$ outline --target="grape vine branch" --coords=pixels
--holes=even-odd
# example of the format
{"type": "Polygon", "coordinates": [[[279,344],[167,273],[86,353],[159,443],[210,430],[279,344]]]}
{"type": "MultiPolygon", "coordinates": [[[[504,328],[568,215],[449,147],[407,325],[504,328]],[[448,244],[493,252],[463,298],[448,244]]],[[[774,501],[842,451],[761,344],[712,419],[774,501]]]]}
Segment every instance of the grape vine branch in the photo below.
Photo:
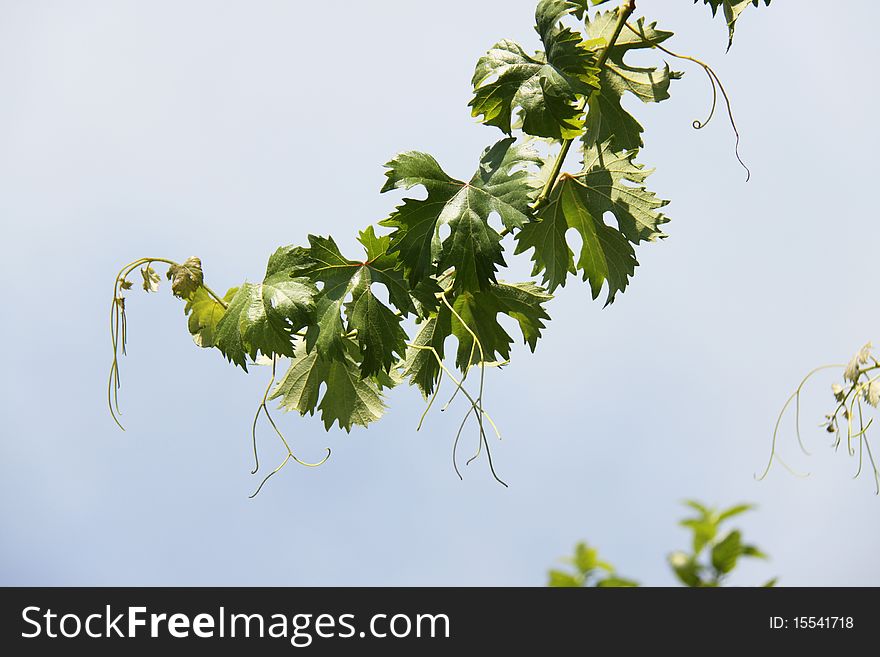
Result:
{"type": "MultiPolygon", "coordinates": [[[[256,475],[259,470],[258,429],[263,415],[287,451],[282,463],[265,476],[254,494],[291,461],[314,468],[328,461],[330,451],[316,464],[299,459],[270,413],[268,402],[278,400],[282,410],[320,416],[326,429],[369,425],[383,416],[386,391],[406,381],[418,388],[427,404],[419,429],[437,400],[444,377],[454,388],[444,409],[460,398],[466,408],[452,447],[453,468],[460,478],[457,451],[468,420],[476,422],[476,449],[468,464],[484,454],[493,477],[503,484],[493,464],[489,437],[501,435],[484,405],[485,368],[507,365],[513,339],[497,320],[500,314],[516,320],[524,342],[533,352],[549,318],[547,307],[554,291],[579,274],[596,300],[605,289],[607,307],[627,288],[638,264],[635,247],[662,239],[666,203],[644,185],[652,170],[635,161],[643,144],[643,127],[621,102],[628,95],[650,104],[669,99],[670,85],[683,75],[664,64],[640,68],[626,62],[633,51],[654,50],[701,67],[712,85],[712,107],[706,120],[692,122],[698,130],[713,118],[719,89],[739,144],[727,93],[713,69],[698,59],[674,53],[664,45],[674,34],[641,17],[634,19],[636,0],[625,0],[610,12],[592,8],[608,0],[539,0],[534,24],[542,49],[531,55],[518,43],[502,38],[478,60],[472,80],[471,115],[504,135],[482,152],[475,174],[467,181],[451,177],[429,153],[401,152],[387,163],[382,193],[422,187],[427,198],[404,198],[388,217],[358,234],[364,254],[352,260],[343,255],[333,238],[309,234],[307,246],[284,246],[270,257],[261,283],[243,283],[220,295],[206,284],[201,259],[140,258],[123,267],[114,280],[110,325],[113,355],[107,393],[111,414],[119,426],[120,357],[125,354],[127,337],[126,296],[139,269],[144,291],[157,292],[161,279],[154,266],[166,266],[172,293],[183,301],[189,331],[198,347],[216,350],[246,373],[253,364],[271,367],[271,376],[251,426],[256,475]],[[537,281],[507,283],[496,276],[506,264],[503,240],[512,235],[515,255],[529,253],[537,281]],[[564,172],[567,157],[577,144],[581,157],[580,170],[564,172]],[[456,337],[455,371],[447,362],[449,337],[456,337]],[[567,241],[570,230],[579,234],[581,245],[577,255],[567,241]],[[288,370],[278,379],[275,371],[281,359],[289,360],[288,370]],[[387,291],[387,305],[375,294],[379,287],[387,291]],[[489,224],[492,217],[501,219],[501,231],[489,224]],[[480,369],[477,383],[468,378],[474,368],[480,369]]],[[[760,0],[704,0],[714,13],[721,7],[732,40],[735,24],[746,7],[760,0]]]]}

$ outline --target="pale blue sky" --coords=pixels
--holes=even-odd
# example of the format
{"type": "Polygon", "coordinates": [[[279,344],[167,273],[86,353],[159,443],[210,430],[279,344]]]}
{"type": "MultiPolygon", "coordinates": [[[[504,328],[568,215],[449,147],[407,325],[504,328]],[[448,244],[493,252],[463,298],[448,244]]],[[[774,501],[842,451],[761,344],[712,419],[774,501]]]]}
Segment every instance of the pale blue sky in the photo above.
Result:
{"type": "MultiPolygon", "coordinates": [[[[487,403],[506,437],[492,452],[510,490],[495,484],[483,463],[470,466],[462,483],[451,469],[450,448],[458,416],[433,414],[420,434],[414,432],[423,404],[413,388],[395,390],[387,418],[370,429],[326,435],[315,418],[283,417],[282,423],[306,459],[334,447],[332,461],[318,471],[289,467],[253,502],[249,424],[265,383],[265,371],[246,376],[190,342],[179,302],[169,296],[130,295],[130,350],[122,371],[126,434],[115,428],[103,404],[109,349],[107,315],[112,278],[119,265],[144,255],[202,258],[210,284],[220,289],[260,277],[268,255],[280,244],[303,243],[308,232],[331,233],[350,250],[358,230],[386,215],[399,197],[379,194],[384,162],[401,149],[429,150],[453,176],[470,176],[480,150],[501,135],[469,117],[470,77],[476,58],[502,36],[535,48],[532,0],[334,2],[331,6],[287,1],[0,1],[0,216],[3,225],[5,308],[0,334],[6,357],[0,375],[2,418],[0,584],[540,585],[554,560],[586,537],[626,575],[650,584],[671,584],[664,557],[688,538],[676,524],[685,496],[725,505],[750,500],[762,507],[740,524],[774,559],[742,569],[739,584],[778,575],[788,585],[879,585],[880,505],[868,476],[852,482],[854,463],[814,427],[826,410],[828,378],[804,402],[810,458],[799,455],[789,432],[782,448],[793,464],[813,473],[804,481],[777,469],[761,484],[752,475],[764,465],[776,412],[801,375],[814,364],[844,359],[877,333],[874,187],[877,48],[862,27],[880,22],[880,7],[866,1],[845,12],[814,0],[747,11],[728,56],[723,23],[687,0],[639,0],[639,11],[679,34],[669,47],[715,63],[732,96],[753,181],[745,185],[723,117],[701,133],[690,127],[708,108],[709,92],[704,74],[690,65],[667,104],[634,107],[648,129],[641,161],[658,168],[649,186],[671,201],[668,241],[639,249],[640,267],[631,288],[604,311],[583,285],[571,284],[551,303],[552,320],[534,356],[518,344],[510,367],[490,376],[487,403]]],[[[527,257],[511,258],[513,278],[528,275],[527,257]]],[[[265,464],[280,454],[264,432],[265,464]]]]}

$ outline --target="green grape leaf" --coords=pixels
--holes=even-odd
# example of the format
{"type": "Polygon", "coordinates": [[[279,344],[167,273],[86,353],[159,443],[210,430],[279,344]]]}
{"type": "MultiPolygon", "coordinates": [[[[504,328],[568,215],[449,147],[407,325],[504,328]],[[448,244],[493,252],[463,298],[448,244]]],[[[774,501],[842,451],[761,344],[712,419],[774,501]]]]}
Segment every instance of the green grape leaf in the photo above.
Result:
{"type": "MultiPolygon", "coordinates": [[[[391,235],[377,237],[373,226],[359,233],[358,241],[365,247],[367,259],[364,265],[368,271],[372,281],[384,285],[388,290],[390,302],[404,315],[416,312],[413,298],[396,253],[390,252],[391,235]]],[[[433,290],[429,283],[420,292],[420,296],[433,290]]]]}
{"type": "Polygon", "coordinates": [[[433,277],[422,279],[413,289],[409,290],[418,315],[422,318],[428,318],[438,308],[439,304],[438,295],[443,291],[437,279],[433,277]]]}
{"type": "Polygon", "coordinates": [[[454,268],[456,274],[454,284],[456,290],[479,290],[494,282],[498,265],[505,265],[500,244],[501,235],[487,223],[491,213],[497,213],[507,228],[519,227],[531,220],[530,206],[538,185],[531,173],[522,167],[541,164],[540,157],[530,146],[515,143],[516,139],[506,138],[483,151],[478,170],[468,183],[450,178],[433,157],[425,153],[409,152],[400,154],[387,164],[387,180],[381,191],[386,192],[395,188],[409,189],[420,184],[428,191],[425,200],[407,199],[381,225],[395,229],[391,236],[390,251],[398,253],[411,288],[416,288],[436,272],[454,268]],[[446,225],[450,234],[441,240],[440,229],[446,225]]]}
{"type": "Polygon", "coordinates": [[[442,360],[445,354],[444,347],[446,339],[452,334],[451,314],[446,307],[442,305],[437,312],[422,323],[416,336],[412,342],[413,346],[408,347],[405,358],[402,364],[402,376],[409,379],[410,384],[418,387],[426,400],[432,394],[441,373],[441,368],[438,359],[442,360]]]}
{"type": "Polygon", "coordinates": [[[511,284],[500,282],[486,290],[474,292],[465,291],[456,296],[452,304],[451,328],[459,343],[455,364],[463,371],[481,361],[480,346],[482,350],[482,362],[509,361],[512,339],[496,319],[499,313],[506,314],[517,321],[526,344],[534,351],[544,325],[543,320],[549,319],[543,305],[553,297],[533,283],[523,283],[511,284]],[[479,345],[474,342],[474,334],[479,341],[479,345]]]}
{"type": "Polygon", "coordinates": [[[597,298],[605,282],[609,283],[606,305],[613,302],[617,293],[624,291],[638,263],[633,248],[620,232],[604,223],[601,213],[597,218],[589,211],[588,191],[574,178],[565,175],[556,186],[547,204],[539,213],[539,221],[527,225],[517,236],[517,254],[533,248],[533,275],[543,274],[543,281],[550,291],[565,285],[567,274],[582,271],[584,280],[589,280],[593,298],[597,298]],[[576,266],[565,235],[569,229],[574,229],[580,234],[582,243],[581,254],[576,266]]]}
{"type": "Polygon", "coordinates": [[[302,342],[297,346],[291,365],[271,394],[271,399],[280,399],[280,407],[287,411],[297,411],[302,415],[314,415],[316,410],[320,411],[325,428],[328,432],[335,422],[349,433],[353,425],[366,426],[382,417],[385,407],[380,388],[393,386],[393,380],[386,376],[379,382],[373,377],[362,378],[358,364],[353,355],[359,347],[348,338],[341,359],[329,359],[321,356],[317,350],[308,351],[302,342]],[[318,404],[321,385],[326,386],[323,396],[318,404]]]}
{"type": "Polygon", "coordinates": [[[670,220],[658,210],[668,205],[668,201],[658,199],[654,193],[647,190],[643,184],[653,171],[634,161],[636,151],[615,151],[607,141],[595,149],[584,149],[583,171],[573,176],[584,189],[589,202],[589,210],[597,217],[608,211],[613,213],[618,222],[620,230],[633,244],[665,237],[659,227],[670,220]]]}
{"type": "Polygon", "coordinates": [[[247,371],[246,355],[255,360],[259,352],[268,357],[293,355],[292,335],[312,323],[315,307],[314,300],[317,290],[313,283],[301,274],[311,267],[312,263],[306,250],[298,247],[281,247],[270,257],[263,282],[258,284],[244,283],[230,300],[226,312],[217,324],[215,344],[229,360],[247,371]]]}
{"type": "MultiPolygon", "coordinates": [[[[644,102],[658,102],[669,98],[670,80],[680,77],[680,73],[673,73],[665,63],[663,68],[651,67],[634,67],[624,63],[624,58],[630,51],[651,48],[651,43],[661,43],[672,36],[671,32],[658,30],[655,23],[646,24],[644,18],[640,18],[633,27],[637,34],[625,26],[609,52],[600,75],[600,89],[590,95],[583,139],[588,148],[610,140],[613,150],[624,150],[641,148],[643,127],[621,104],[622,95],[628,91],[644,102]]],[[[600,48],[604,48],[614,33],[617,17],[616,11],[598,13],[592,21],[587,20],[587,33],[591,39],[599,40],[600,48]]]]}
{"type": "Polygon", "coordinates": [[[638,264],[632,244],[664,237],[658,227],[669,220],[657,210],[667,204],[641,185],[651,172],[634,162],[635,151],[616,153],[610,150],[610,143],[606,142],[601,149],[586,153],[583,171],[575,176],[564,174],[554,188],[548,202],[538,213],[538,220],[526,225],[516,236],[518,254],[532,249],[533,275],[540,275],[550,292],[565,284],[568,274],[580,271],[584,281],[589,280],[593,299],[598,297],[605,282],[608,287],[606,305],[612,303],[618,293],[625,290],[638,264]],[[577,230],[581,239],[581,252],[576,264],[566,236],[569,229],[577,230]],[[603,218],[606,212],[611,212],[617,220],[618,228],[607,225],[603,218]]]}
{"type": "Polygon", "coordinates": [[[174,264],[170,266],[167,272],[167,278],[171,281],[172,293],[176,296],[182,299],[188,299],[204,283],[201,260],[197,257],[190,257],[181,264],[174,264]]]}
{"type": "Polygon", "coordinates": [[[541,336],[541,330],[546,327],[542,320],[550,320],[544,306],[554,297],[545,290],[532,282],[518,283],[508,283],[500,282],[491,291],[494,295],[499,311],[507,315],[517,321],[525,343],[529,346],[531,352],[535,351],[537,343],[541,336]]]}
{"type": "Polygon", "coordinates": [[[536,136],[559,139],[574,138],[580,134],[584,125],[582,99],[599,86],[596,55],[578,33],[559,24],[562,18],[579,9],[578,5],[562,0],[540,0],[536,12],[536,28],[545,50],[530,57],[515,41],[501,40],[479,60],[473,77],[474,97],[470,103],[474,117],[482,116],[482,122],[499,128],[507,134],[511,133],[517,109],[524,133],[536,136]]]}
{"type": "MultiPolygon", "coordinates": [[[[761,0],[703,0],[704,4],[711,6],[713,16],[716,15],[718,8],[722,8],[724,17],[728,27],[729,38],[728,47],[729,51],[733,41],[736,23],[743,11],[751,4],[759,8],[761,0]]],[[[770,5],[771,0],[763,0],[766,7],[770,5]]],[[[695,4],[701,0],[694,0],[695,4]]]]}
{"type": "Polygon", "coordinates": [[[576,7],[572,10],[572,14],[579,20],[582,20],[585,14],[587,14],[592,6],[597,6],[608,2],[611,0],[572,0],[571,4],[576,5],[576,7]]]}
{"type": "Polygon", "coordinates": [[[394,353],[402,357],[405,353],[407,336],[401,325],[400,319],[389,308],[379,301],[371,291],[368,277],[362,274],[352,292],[352,301],[345,306],[351,326],[356,328],[358,341],[361,347],[362,359],[362,371],[365,376],[383,371],[389,371],[396,361],[394,353]]]}
{"type": "MultiPolygon", "coordinates": [[[[227,310],[201,285],[187,300],[184,311],[188,318],[188,328],[196,345],[205,348],[214,347],[216,343],[217,325],[227,310]]],[[[227,305],[231,302],[239,288],[232,288],[226,294],[223,300],[227,305]]]]}
{"type": "Polygon", "coordinates": [[[345,259],[333,239],[310,235],[310,254],[315,264],[308,272],[311,280],[324,284],[316,299],[316,323],[309,327],[306,338],[309,350],[316,348],[324,358],[340,360],[344,352],[347,332],[355,331],[361,357],[360,366],[363,378],[383,372],[389,372],[397,361],[405,355],[407,336],[401,325],[401,317],[378,299],[371,288],[372,283],[384,285],[388,290],[390,302],[404,315],[416,312],[403,272],[399,269],[396,255],[388,253],[390,236],[377,237],[372,226],[361,233],[359,238],[368,258],[363,262],[345,259]],[[343,318],[344,309],[347,324],[343,318]]]}
{"type": "Polygon", "coordinates": [[[369,226],[368,228],[360,232],[357,239],[361,243],[365,250],[367,260],[372,262],[384,258],[394,258],[388,252],[390,244],[390,236],[387,235],[381,236],[376,235],[375,230],[373,226],[369,226]]]}

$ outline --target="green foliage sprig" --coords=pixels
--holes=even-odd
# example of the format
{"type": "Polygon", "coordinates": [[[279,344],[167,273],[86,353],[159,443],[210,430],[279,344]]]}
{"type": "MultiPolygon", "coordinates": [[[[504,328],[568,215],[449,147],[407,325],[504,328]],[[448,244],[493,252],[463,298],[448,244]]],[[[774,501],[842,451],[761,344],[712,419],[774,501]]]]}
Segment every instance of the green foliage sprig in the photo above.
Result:
{"type": "MultiPolygon", "coordinates": [[[[692,532],[691,547],[687,550],[679,550],[670,554],[667,559],[669,566],[681,584],[687,587],[701,588],[722,586],[737,566],[741,558],[766,559],[766,555],[754,545],[744,543],[741,530],[737,529],[727,530],[722,527],[727,521],[755,508],[748,504],[740,504],[720,511],[693,500],[684,503],[697,514],[678,523],[692,532]]],[[[617,575],[613,566],[607,562],[599,559],[597,550],[582,542],[576,546],[573,557],[563,560],[572,567],[566,571],[553,569],[548,572],[548,587],[635,587],[639,585],[636,581],[617,575]]],[[[762,585],[773,588],[778,581],[775,577],[762,585]]]]}
{"type": "Polygon", "coordinates": [[[253,422],[255,473],[259,468],[257,428],[263,414],[286,448],[286,458],[260,485],[291,461],[311,465],[297,458],[269,411],[268,401],[277,400],[283,410],[321,416],[326,429],[366,426],[383,416],[386,391],[405,381],[419,389],[430,411],[445,377],[454,386],[450,401],[462,397],[466,410],[453,446],[453,465],[460,477],[456,452],[465,423],[474,420],[478,431],[477,450],[468,464],[484,452],[496,480],[488,436],[499,431],[484,407],[485,369],[508,363],[513,339],[498,321],[500,315],[515,319],[524,342],[533,352],[549,317],[546,309],[554,291],[574,275],[589,283],[594,300],[606,289],[606,306],[628,287],[638,265],[636,247],[662,239],[666,202],[644,186],[651,171],[637,161],[644,128],[620,101],[628,94],[648,104],[667,100],[671,83],[681,76],[666,65],[635,67],[626,61],[632,51],[653,49],[701,65],[712,83],[714,113],[717,86],[728,99],[714,71],[701,61],[674,53],[662,45],[674,35],[641,18],[631,21],[637,3],[626,0],[612,11],[592,11],[590,5],[605,1],[539,0],[534,21],[541,49],[533,54],[512,40],[500,40],[478,61],[473,78],[472,115],[504,135],[483,151],[471,178],[454,178],[429,154],[409,150],[388,161],[383,193],[422,187],[425,199],[404,198],[388,217],[360,233],[361,255],[345,256],[331,237],[309,235],[307,246],[282,246],[270,257],[261,283],[244,283],[220,295],[206,285],[200,260],[138,259],[121,270],[115,279],[111,315],[113,356],[107,400],[118,424],[119,356],[125,353],[126,331],[125,292],[134,286],[129,277],[140,269],[145,291],[156,292],[160,279],[152,265],[167,265],[172,292],[184,301],[189,330],[198,347],[217,349],[230,362],[246,371],[254,364],[271,366],[272,375],[253,422]],[[505,283],[497,274],[506,265],[504,240],[511,236],[515,254],[528,253],[542,282],[505,283]],[[456,338],[455,364],[460,376],[446,365],[448,338],[456,338]],[[566,173],[566,158],[574,147],[580,152],[581,167],[566,173]],[[571,230],[579,234],[581,245],[576,255],[567,239],[571,230]],[[280,359],[290,360],[286,373],[275,379],[280,359]],[[472,385],[469,374],[478,367],[479,381],[472,385]],[[489,220],[496,215],[503,227],[497,231],[489,220]],[[387,294],[388,304],[375,293],[380,286],[387,294]],[[555,154],[541,155],[541,141],[555,154]]]}

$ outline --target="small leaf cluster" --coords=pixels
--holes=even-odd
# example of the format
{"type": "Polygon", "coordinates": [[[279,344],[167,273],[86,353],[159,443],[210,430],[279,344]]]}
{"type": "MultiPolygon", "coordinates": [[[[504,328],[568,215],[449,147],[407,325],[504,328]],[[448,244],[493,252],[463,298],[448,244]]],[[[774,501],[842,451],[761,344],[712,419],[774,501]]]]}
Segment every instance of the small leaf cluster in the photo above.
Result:
{"type": "MultiPolygon", "coordinates": [[[[681,521],[680,525],[690,530],[692,537],[690,550],[676,551],[669,555],[668,564],[680,583],[688,587],[717,587],[722,585],[737,566],[741,558],[767,558],[758,548],[743,542],[742,533],[739,529],[725,530],[721,526],[728,520],[754,508],[751,504],[742,504],[718,511],[699,502],[690,500],[684,503],[697,514],[681,521]]],[[[599,558],[596,550],[582,542],[577,544],[573,557],[563,560],[572,567],[567,571],[553,569],[548,572],[548,587],[629,587],[640,586],[636,581],[617,575],[613,566],[599,558]]],[[[772,579],[762,586],[769,587],[776,585],[776,579],[772,579]]]]}
{"type": "Polygon", "coordinates": [[[550,570],[548,574],[548,586],[559,588],[586,587],[638,587],[637,582],[616,575],[614,567],[609,563],[599,558],[598,551],[584,542],[579,542],[576,546],[572,557],[563,559],[564,562],[570,565],[570,571],[555,569],[550,570]]]}
{"type": "MultiPolygon", "coordinates": [[[[753,509],[754,505],[740,504],[720,511],[696,501],[690,500],[685,503],[697,514],[681,521],[680,525],[690,530],[692,537],[690,550],[673,552],[667,559],[672,570],[681,583],[689,587],[720,587],[738,564],[741,558],[751,558],[766,559],[766,555],[753,545],[744,543],[741,529],[726,530],[721,527],[727,520],[753,509]]],[[[774,586],[776,579],[766,582],[763,586],[774,586]]]]}

